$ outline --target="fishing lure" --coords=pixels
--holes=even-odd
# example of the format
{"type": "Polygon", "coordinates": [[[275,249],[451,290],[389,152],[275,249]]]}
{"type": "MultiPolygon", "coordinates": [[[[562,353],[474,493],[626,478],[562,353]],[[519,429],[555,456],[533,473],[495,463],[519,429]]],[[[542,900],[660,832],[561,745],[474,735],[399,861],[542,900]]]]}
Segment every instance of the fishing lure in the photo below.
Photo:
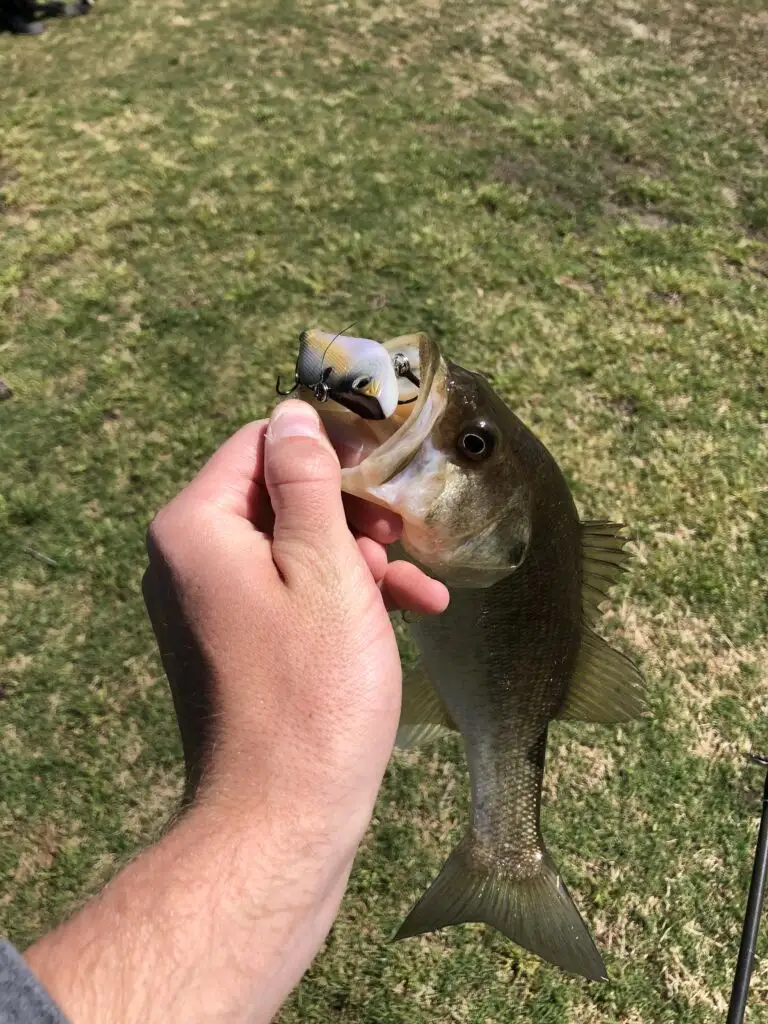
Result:
{"type": "Polygon", "coordinates": [[[365,419],[388,419],[400,404],[408,404],[417,398],[419,381],[411,367],[411,354],[406,351],[397,353],[393,356],[379,343],[373,340],[314,330],[302,332],[293,385],[288,391],[281,390],[279,377],[276,392],[284,397],[303,387],[311,391],[320,403],[331,399],[365,419]],[[402,395],[401,381],[407,381],[412,391],[415,386],[416,394],[402,395]]]}

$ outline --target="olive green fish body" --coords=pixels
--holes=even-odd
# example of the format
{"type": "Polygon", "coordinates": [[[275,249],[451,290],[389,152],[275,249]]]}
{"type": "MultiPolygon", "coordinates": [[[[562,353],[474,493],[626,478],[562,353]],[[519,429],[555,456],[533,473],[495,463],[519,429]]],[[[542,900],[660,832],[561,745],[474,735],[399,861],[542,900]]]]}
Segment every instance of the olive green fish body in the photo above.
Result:
{"type": "Polygon", "coordinates": [[[581,525],[565,480],[551,455],[510,411],[523,467],[538,481],[532,502],[530,540],[525,560],[517,571],[486,589],[452,588],[449,607],[441,616],[424,618],[410,626],[424,667],[464,743],[470,772],[471,814],[469,833],[459,848],[454,881],[465,886],[467,877],[480,879],[476,888],[492,890],[487,904],[465,888],[462,906],[451,908],[438,882],[435,896],[443,904],[439,911],[427,893],[400,929],[400,937],[464,920],[484,920],[497,926],[521,944],[566,968],[596,979],[604,977],[603,963],[562,883],[554,911],[562,920],[553,932],[556,941],[529,935],[524,915],[547,916],[536,897],[560,882],[540,834],[540,811],[548,726],[562,708],[575,671],[582,635],[581,566],[581,525]],[[519,919],[495,912],[504,895],[517,886],[520,893],[519,919]],[[448,903],[449,913],[435,916],[448,903]]]}
{"type": "Polygon", "coordinates": [[[563,476],[550,454],[510,411],[514,440],[526,471],[543,485],[534,492],[530,543],[525,560],[516,572],[487,589],[452,588],[449,608],[440,616],[423,619],[411,627],[426,669],[465,741],[472,782],[473,831],[482,847],[505,848],[522,872],[529,871],[540,847],[538,819],[547,726],[560,710],[571,680],[581,640],[581,599],[580,576],[581,534],[578,516],[563,476]]]}
{"type": "Polygon", "coordinates": [[[463,738],[466,748],[472,787],[472,830],[481,848],[504,851],[511,871],[522,876],[531,871],[540,849],[539,812],[547,728],[562,706],[574,669],[581,638],[580,592],[566,576],[572,553],[566,549],[560,559],[549,544],[542,553],[533,547],[522,571],[484,590],[452,589],[450,606],[443,615],[414,624],[411,629],[427,672],[463,738]],[[548,576],[551,588],[541,585],[548,576]]]}

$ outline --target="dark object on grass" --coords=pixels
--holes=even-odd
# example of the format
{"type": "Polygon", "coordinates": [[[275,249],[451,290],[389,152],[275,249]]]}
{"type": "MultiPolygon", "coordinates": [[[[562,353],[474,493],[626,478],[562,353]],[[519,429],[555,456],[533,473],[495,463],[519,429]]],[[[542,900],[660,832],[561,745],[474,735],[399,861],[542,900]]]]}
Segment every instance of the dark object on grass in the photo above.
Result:
{"type": "MultiPolygon", "coordinates": [[[[758,836],[753,869],[740,947],[726,1024],[743,1024],[751,977],[754,965],[754,958],[768,875],[768,771],[766,771],[761,820],[758,836]]],[[[768,756],[752,754],[753,762],[768,769],[768,756]]]]}
{"type": "Polygon", "coordinates": [[[0,401],[10,399],[13,395],[13,391],[11,387],[2,379],[0,379],[0,401]]]}
{"type": "Polygon", "coordinates": [[[93,5],[93,0],[79,0],[73,3],[66,3],[61,0],[48,0],[36,6],[36,11],[39,17],[49,17],[53,18],[64,17],[75,17],[89,13],[93,5]]]}
{"type": "Polygon", "coordinates": [[[65,4],[55,4],[52,6],[58,6],[63,8],[62,15],[68,17],[74,17],[84,15],[90,12],[93,6],[93,0],[78,0],[78,2],[65,4]]]}
{"type": "Polygon", "coordinates": [[[4,29],[14,34],[25,35],[39,35],[45,30],[45,26],[40,19],[46,18],[71,17],[87,14],[93,6],[93,0],[77,0],[73,3],[66,3],[61,0],[52,0],[39,4],[32,0],[0,0],[0,32],[4,29]]]}
{"type": "Polygon", "coordinates": [[[36,6],[33,0],[0,0],[0,28],[9,31],[14,34],[25,35],[38,35],[44,31],[45,26],[35,20],[36,6]]]}

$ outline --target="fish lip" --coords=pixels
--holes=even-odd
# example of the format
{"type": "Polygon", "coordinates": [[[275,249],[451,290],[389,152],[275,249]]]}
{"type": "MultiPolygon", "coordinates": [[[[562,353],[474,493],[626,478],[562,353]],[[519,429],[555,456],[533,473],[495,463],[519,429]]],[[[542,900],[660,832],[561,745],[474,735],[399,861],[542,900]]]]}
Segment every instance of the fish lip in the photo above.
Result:
{"type": "MultiPolygon", "coordinates": [[[[343,469],[341,474],[343,490],[369,500],[377,500],[368,490],[381,486],[403,469],[413,458],[432,431],[436,422],[445,410],[446,402],[446,381],[447,367],[436,342],[421,333],[419,339],[421,386],[415,407],[403,425],[356,466],[343,469]]],[[[394,353],[398,346],[386,341],[383,346],[394,353]]]]}
{"type": "Polygon", "coordinates": [[[364,419],[373,420],[382,420],[386,418],[378,398],[374,396],[356,392],[342,393],[331,391],[329,397],[334,401],[364,419]]]}

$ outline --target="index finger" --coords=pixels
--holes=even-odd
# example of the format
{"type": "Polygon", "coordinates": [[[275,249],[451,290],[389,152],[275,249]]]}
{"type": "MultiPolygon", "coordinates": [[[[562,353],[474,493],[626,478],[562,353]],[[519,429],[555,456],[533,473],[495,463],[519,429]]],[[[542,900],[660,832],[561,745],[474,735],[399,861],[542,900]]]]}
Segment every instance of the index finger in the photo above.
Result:
{"type": "Polygon", "coordinates": [[[248,424],[241,428],[215,452],[185,489],[184,493],[202,503],[214,505],[226,513],[255,522],[264,496],[263,475],[263,464],[264,437],[269,420],[263,419],[248,424]]]}
{"type": "Polygon", "coordinates": [[[399,515],[382,507],[366,501],[356,496],[344,494],[343,499],[345,510],[349,523],[359,532],[382,544],[391,544],[400,538],[402,531],[402,521],[399,515]]]}

